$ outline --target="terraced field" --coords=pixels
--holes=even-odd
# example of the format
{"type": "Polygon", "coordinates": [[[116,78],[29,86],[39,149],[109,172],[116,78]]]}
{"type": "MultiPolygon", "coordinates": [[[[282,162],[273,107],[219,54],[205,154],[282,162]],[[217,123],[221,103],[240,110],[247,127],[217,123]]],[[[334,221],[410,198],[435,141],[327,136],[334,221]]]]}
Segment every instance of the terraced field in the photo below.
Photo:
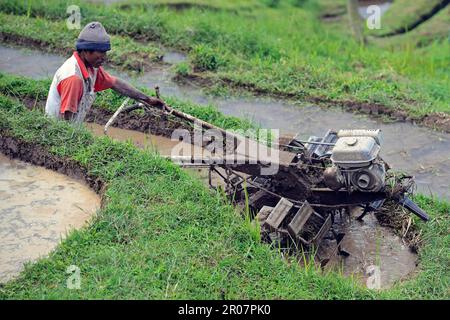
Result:
{"type": "MultiPolygon", "coordinates": [[[[312,262],[299,264],[296,256],[283,255],[261,241],[258,228],[243,211],[232,206],[222,193],[209,190],[197,176],[190,174],[151,149],[140,149],[131,142],[119,142],[106,137],[94,136],[86,126],[74,127],[68,123],[47,118],[42,109],[51,79],[38,80],[6,74],[0,69],[0,152],[84,180],[101,198],[101,208],[85,226],[71,232],[49,255],[25,266],[25,270],[15,279],[0,286],[0,299],[11,299],[449,299],[450,202],[436,197],[417,194],[413,199],[431,215],[431,221],[424,223],[406,214],[391,225],[390,234],[406,244],[413,242],[417,251],[417,267],[414,273],[385,290],[369,290],[356,278],[345,276],[341,270],[322,270],[312,262]],[[81,268],[82,284],[78,291],[67,288],[67,268],[70,264],[81,268]]],[[[361,45],[351,37],[346,21],[346,1],[269,1],[145,1],[133,0],[106,5],[83,1],[69,1],[80,6],[83,24],[93,20],[101,21],[112,36],[112,49],[107,67],[126,73],[134,81],[147,72],[163,69],[171,75],[174,82],[187,83],[211,94],[226,96],[244,95],[255,100],[269,96],[275,100],[313,104],[310,108],[340,107],[335,112],[353,111],[379,121],[401,121],[418,137],[437,135],[435,146],[420,146],[426,151],[448,143],[450,103],[450,47],[444,28],[448,18],[446,8],[410,32],[392,37],[376,37],[410,23],[426,7],[419,1],[399,19],[393,19],[402,1],[394,2],[385,15],[386,29],[374,33],[366,31],[367,45],[361,45]],[[188,56],[170,67],[163,58],[172,49],[188,56]]],[[[2,44],[26,47],[61,55],[69,55],[79,31],[66,29],[67,1],[0,1],[0,37],[2,44]]],[[[183,96],[172,96],[163,92],[165,100],[175,108],[224,129],[239,130],[258,129],[261,124],[244,117],[225,115],[212,105],[202,105],[183,96]]],[[[146,130],[159,135],[170,136],[172,129],[190,127],[174,117],[157,113],[151,117],[139,111],[120,119],[118,126],[131,130],[146,130]]],[[[102,125],[124,100],[119,95],[107,91],[99,95],[88,120],[102,125]]],[[[439,152],[439,173],[449,163],[445,151],[439,152]]],[[[155,95],[153,88],[141,88],[148,94],[155,95]]],[[[408,147],[407,153],[421,152],[408,147]]]]}

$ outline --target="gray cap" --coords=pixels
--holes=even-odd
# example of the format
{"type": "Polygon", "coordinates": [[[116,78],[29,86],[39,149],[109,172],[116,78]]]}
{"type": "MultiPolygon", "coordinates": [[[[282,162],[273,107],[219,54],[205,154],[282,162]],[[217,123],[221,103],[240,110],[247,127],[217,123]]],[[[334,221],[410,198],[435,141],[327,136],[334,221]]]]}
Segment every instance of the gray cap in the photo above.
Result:
{"type": "Polygon", "coordinates": [[[107,51],[111,49],[110,41],[110,37],[103,26],[100,22],[89,22],[83,29],[80,33],[76,45],[76,49],[79,50],[107,51]]]}

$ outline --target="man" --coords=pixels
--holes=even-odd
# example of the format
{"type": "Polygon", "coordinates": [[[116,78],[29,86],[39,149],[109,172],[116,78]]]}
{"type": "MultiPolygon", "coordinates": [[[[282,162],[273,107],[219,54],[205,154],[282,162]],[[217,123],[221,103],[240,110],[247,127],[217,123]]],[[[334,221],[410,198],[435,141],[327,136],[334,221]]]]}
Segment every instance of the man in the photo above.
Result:
{"type": "Polygon", "coordinates": [[[150,97],[133,87],[124,81],[112,76],[105,71],[102,66],[106,58],[106,52],[111,50],[110,37],[100,22],[91,22],[85,26],[79,35],[76,45],[76,52],[57,70],[50,87],[45,110],[47,115],[60,119],[69,120],[76,123],[82,123],[86,115],[90,109],[94,101],[96,92],[108,89],[110,88],[121,94],[150,105],[162,105],[162,101],[158,99],[150,97]]]}

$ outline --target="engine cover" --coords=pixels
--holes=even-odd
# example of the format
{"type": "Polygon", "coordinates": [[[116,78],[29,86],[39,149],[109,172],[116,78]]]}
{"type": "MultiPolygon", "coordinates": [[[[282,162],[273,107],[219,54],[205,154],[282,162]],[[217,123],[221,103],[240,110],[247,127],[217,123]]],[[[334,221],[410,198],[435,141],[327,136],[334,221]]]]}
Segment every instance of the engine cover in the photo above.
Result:
{"type": "Polygon", "coordinates": [[[338,132],[338,140],[333,148],[331,157],[332,165],[333,166],[324,171],[324,182],[330,189],[337,190],[344,185],[348,190],[356,189],[360,191],[372,192],[381,190],[385,185],[385,178],[386,172],[384,163],[379,157],[382,139],[380,130],[342,130],[338,132]]]}
{"type": "Polygon", "coordinates": [[[338,166],[344,168],[362,167],[369,166],[378,156],[381,147],[380,143],[381,139],[381,134],[380,130],[340,130],[338,133],[338,139],[332,151],[331,161],[338,166]]]}

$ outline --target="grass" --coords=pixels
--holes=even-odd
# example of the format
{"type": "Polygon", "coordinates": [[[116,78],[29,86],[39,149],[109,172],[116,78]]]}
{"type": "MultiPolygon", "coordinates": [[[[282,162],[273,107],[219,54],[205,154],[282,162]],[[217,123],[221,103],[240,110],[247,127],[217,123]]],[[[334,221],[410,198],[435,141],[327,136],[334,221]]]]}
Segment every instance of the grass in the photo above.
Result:
{"type": "MultiPolygon", "coordinates": [[[[54,22],[39,18],[31,18],[24,16],[13,16],[0,13],[0,37],[9,42],[29,46],[36,47],[41,50],[64,54],[70,54],[75,50],[74,46],[80,30],[73,30],[67,29],[65,22],[54,22]]],[[[145,68],[160,61],[162,58],[163,53],[158,47],[148,44],[144,45],[135,41],[128,37],[114,36],[111,40],[111,44],[114,49],[108,55],[108,62],[113,65],[129,71],[145,71],[145,68]]]]}
{"type": "MultiPolygon", "coordinates": [[[[374,30],[373,33],[379,35],[391,33],[396,31],[400,29],[406,28],[413,23],[419,20],[421,15],[429,12],[433,7],[442,2],[442,0],[416,0],[412,2],[407,0],[395,0],[392,4],[388,11],[383,15],[382,20],[382,28],[378,30],[374,30]]],[[[448,25],[447,28],[443,29],[448,31],[448,25]]],[[[441,10],[445,12],[447,10],[441,10]]],[[[435,19],[433,17],[431,20],[435,19]]]]}
{"type": "Polygon", "coordinates": [[[377,292],[364,289],[351,280],[333,272],[322,273],[312,266],[301,267],[291,259],[282,260],[278,253],[256,239],[249,223],[237,215],[221,194],[209,191],[204,185],[168,161],[147,150],[139,150],[128,143],[113,142],[108,138],[95,138],[84,128],[76,129],[64,122],[48,119],[38,110],[31,111],[7,97],[0,95],[0,132],[43,146],[53,154],[75,160],[92,174],[106,182],[108,187],[104,195],[105,205],[85,228],[72,232],[48,257],[28,265],[20,277],[0,288],[0,299],[78,299],[82,298],[167,299],[308,299],[406,299],[411,298],[448,299],[449,204],[422,197],[418,198],[420,204],[434,219],[428,224],[420,224],[426,243],[420,254],[420,272],[417,277],[386,291],[377,292]],[[81,270],[81,290],[66,289],[66,267],[76,264],[81,270]]]}
{"type": "MultiPolygon", "coordinates": [[[[228,130],[246,130],[253,129],[258,130],[258,127],[253,123],[247,120],[238,118],[231,116],[225,116],[212,105],[206,106],[197,105],[190,102],[171,97],[167,97],[163,96],[163,98],[168,104],[177,109],[212,124],[228,130]]],[[[35,80],[24,77],[16,76],[0,73],[0,93],[20,100],[27,99],[40,103],[45,102],[47,97],[48,91],[51,81],[49,80],[35,80]]],[[[98,93],[93,107],[105,109],[111,112],[115,112],[125,98],[112,90],[106,90],[98,93]]],[[[154,95],[154,92],[146,88],[139,88],[143,91],[150,95],[154,95]]]]}
{"type": "MultiPolygon", "coordinates": [[[[320,7],[312,1],[305,1],[296,6],[292,1],[264,2],[238,14],[223,10],[204,10],[193,7],[182,11],[157,7],[153,10],[146,10],[137,6],[123,11],[114,6],[99,6],[79,1],[73,1],[80,5],[84,23],[91,20],[100,20],[110,33],[132,38],[136,40],[157,41],[167,46],[188,51],[192,68],[182,67],[183,74],[191,70],[212,81],[225,81],[231,85],[274,94],[292,96],[298,99],[313,101],[322,100],[334,105],[347,102],[381,104],[394,110],[404,110],[415,119],[437,112],[450,113],[449,101],[450,97],[449,83],[450,65],[447,58],[450,44],[446,41],[439,41],[421,48],[407,47],[384,49],[374,44],[363,47],[339,30],[332,30],[319,21],[320,7]]],[[[35,2],[11,1],[0,2],[0,10],[7,13],[43,18],[47,20],[62,20],[65,16],[66,2],[51,0],[35,2]]]]}

